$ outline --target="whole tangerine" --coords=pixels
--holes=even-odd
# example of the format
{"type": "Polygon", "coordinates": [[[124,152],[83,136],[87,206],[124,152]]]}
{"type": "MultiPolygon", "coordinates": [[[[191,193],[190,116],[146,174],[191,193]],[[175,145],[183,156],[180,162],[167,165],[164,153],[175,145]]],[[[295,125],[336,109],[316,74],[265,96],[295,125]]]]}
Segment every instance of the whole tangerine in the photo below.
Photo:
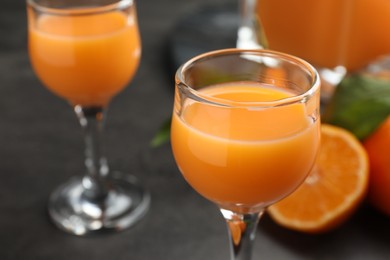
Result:
{"type": "Polygon", "coordinates": [[[367,151],[370,163],[370,167],[368,199],[371,205],[387,215],[390,216],[390,117],[388,117],[370,136],[363,141],[363,145],[367,151]]]}

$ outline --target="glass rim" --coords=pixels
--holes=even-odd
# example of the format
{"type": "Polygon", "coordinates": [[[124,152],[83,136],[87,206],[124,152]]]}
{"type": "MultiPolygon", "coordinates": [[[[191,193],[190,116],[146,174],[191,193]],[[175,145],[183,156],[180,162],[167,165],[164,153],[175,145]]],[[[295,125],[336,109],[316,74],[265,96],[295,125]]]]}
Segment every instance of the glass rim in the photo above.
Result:
{"type": "Polygon", "coordinates": [[[207,52],[196,56],[190,59],[179,67],[176,72],[175,79],[176,86],[180,86],[184,87],[187,94],[194,100],[219,106],[230,107],[256,107],[261,108],[282,106],[301,102],[304,103],[307,101],[319,91],[320,87],[320,77],[316,69],[308,62],[298,57],[281,52],[263,49],[247,49],[232,48],[228,49],[224,49],[207,52]],[[213,57],[235,55],[235,54],[246,55],[251,55],[261,57],[265,57],[282,58],[286,60],[292,61],[297,64],[306,69],[307,73],[311,75],[310,87],[303,93],[288,97],[270,101],[258,101],[248,102],[234,101],[213,97],[196,90],[185,82],[184,72],[196,62],[207,60],[213,57]]]}
{"type": "Polygon", "coordinates": [[[38,3],[37,0],[26,0],[27,5],[31,7],[37,11],[45,14],[70,16],[71,15],[87,15],[101,13],[109,12],[111,11],[124,9],[133,5],[135,0],[121,0],[113,1],[113,3],[101,5],[102,6],[93,6],[92,4],[90,8],[63,8],[49,7],[38,3]]]}

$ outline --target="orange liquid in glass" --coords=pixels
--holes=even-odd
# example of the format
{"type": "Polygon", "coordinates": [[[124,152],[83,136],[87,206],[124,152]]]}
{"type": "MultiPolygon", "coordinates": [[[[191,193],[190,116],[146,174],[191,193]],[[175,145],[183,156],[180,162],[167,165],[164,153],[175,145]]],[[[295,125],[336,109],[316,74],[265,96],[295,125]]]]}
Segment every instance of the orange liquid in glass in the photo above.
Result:
{"type": "MultiPolygon", "coordinates": [[[[218,107],[192,101],[185,103],[181,115],[174,113],[172,121],[171,136],[172,147],[177,164],[184,177],[192,187],[205,197],[220,204],[236,205],[240,204],[250,206],[262,204],[266,206],[286,196],[298,187],[308,174],[313,164],[319,142],[318,120],[315,122],[307,117],[306,107],[302,104],[295,104],[282,107],[265,109],[231,108],[218,107]]],[[[261,87],[248,84],[221,85],[201,89],[202,94],[233,101],[266,101],[275,100],[287,97],[292,94],[270,87],[261,87]]]]}
{"type": "Polygon", "coordinates": [[[135,73],[139,63],[141,50],[139,33],[135,18],[131,18],[119,12],[111,12],[85,16],[58,16],[44,15],[29,26],[29,49],[31,61],[36,74],[50,90],[72,103],[87,106],[99,106],[106,105],[114,95],[123,89],[135,73]]]}
{"type": "Polygon", "coordinates": [[[390,35],[387,30],[390,26],[390,1],[385,0],[290,0],[259,0],[257,7],[257,14],[261,19],[270,48],[295,55],[305,59],[317,66],[332,68],[341,65],[345,66],[350,72],[359,69],[380,56],[386,54],[390,54],[390,35]]]}

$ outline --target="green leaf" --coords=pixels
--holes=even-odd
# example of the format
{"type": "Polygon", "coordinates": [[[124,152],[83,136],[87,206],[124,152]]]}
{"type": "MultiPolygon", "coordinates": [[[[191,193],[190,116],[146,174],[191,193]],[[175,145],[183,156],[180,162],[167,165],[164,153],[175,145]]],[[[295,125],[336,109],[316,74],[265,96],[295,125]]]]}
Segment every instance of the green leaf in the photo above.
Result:
{"type": "Polygon", "coordinates": [[[326,107],[322,117],[323,122],[340,126],[349,130],[358,138],[362,140],[371,134],[390,114],[390,79],[381,79],[368,75],[362,75],[356,74],[345,78],[336,88],[333,96],[330,102],[326,107]]]}
{"type": "Polygon", "coordinates": [[[157,147],[169,141],[170,137],[171,118],[170,118],[165,121],[164,122],[157,133],[156,134],[151,141],[150,145],[153,147],[157,147]]]}

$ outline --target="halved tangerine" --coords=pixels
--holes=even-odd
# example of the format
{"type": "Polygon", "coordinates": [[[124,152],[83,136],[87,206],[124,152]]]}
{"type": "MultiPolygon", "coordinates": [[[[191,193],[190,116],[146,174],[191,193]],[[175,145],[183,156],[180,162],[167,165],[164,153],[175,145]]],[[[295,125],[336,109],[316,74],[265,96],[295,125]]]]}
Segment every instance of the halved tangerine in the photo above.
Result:
{"type": "Polygon", "coordinates": [[[353,134],[342,128],[325,124],[321,125],[321,146],[316,163],[312,171],[303,184],[293,193],[281,201],[269,207],[268,212],[273,220],[281,225],[294,230],[310,233],[320,233],[332,230],[347,220],[356,209],[365,196],[368,188],[369,166],[367,154],[361,143],[356,138],[353,134]]]}

